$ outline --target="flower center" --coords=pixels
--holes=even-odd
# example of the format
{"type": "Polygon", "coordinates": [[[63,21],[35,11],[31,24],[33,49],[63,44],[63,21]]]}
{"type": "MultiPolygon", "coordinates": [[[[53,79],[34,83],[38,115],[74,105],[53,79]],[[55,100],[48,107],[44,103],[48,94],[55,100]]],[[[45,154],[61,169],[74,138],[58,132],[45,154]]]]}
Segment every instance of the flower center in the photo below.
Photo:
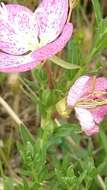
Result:
{"type": "Polygon", "coordinates": [[[106,92],[102,92],[100,91],[98,92],[97,91],[93,92],[94,93],[87,95],[89,96],[83,96],[85,97],[81,98],[80,99],[75,105],[76,107],[89,108],[94,108],[98,106],[107,105],[107,101],[106,97],[103,96],[106,94],[107,94],[106,92]]]}

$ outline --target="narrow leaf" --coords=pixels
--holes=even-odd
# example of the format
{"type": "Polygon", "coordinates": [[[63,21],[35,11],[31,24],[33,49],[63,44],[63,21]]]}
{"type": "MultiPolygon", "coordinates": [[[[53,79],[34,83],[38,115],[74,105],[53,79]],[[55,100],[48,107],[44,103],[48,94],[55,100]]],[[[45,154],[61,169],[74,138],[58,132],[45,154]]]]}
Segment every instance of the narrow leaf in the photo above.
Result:
{"type": "Polygon", "coordinates": [[[99,0],[92,0],[93,5],[95,12],[95,13],[97,24],[101,21],[102,17],[101,12],[99,0]]]}
{"type": "Polygon", "coordinates": [[[71,69],[71,70],[75,69],[79,69],[80,67],[80,66],[72,64],[69,63],[63,60],[56,56],[53,56],[53,57],[48,60],[50,60],[56,64],[66,69],[71,69]]]}
{"type": "Polygon", "coordinates": [[[20,132],[23,143],[25,144],[29,141],[32,143],[36,142],[35,141],[33,137],[25,125],[21,125],[19,129],[20,129],[20,132]]]}

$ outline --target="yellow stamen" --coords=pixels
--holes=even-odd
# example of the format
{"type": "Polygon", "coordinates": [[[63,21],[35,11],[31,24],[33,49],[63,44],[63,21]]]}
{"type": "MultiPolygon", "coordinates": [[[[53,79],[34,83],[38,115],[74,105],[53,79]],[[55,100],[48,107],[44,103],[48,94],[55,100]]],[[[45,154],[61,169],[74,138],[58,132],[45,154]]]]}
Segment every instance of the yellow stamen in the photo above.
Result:
{"type": "Polygon", "coordinates": [[[88,99],[89,100],[85,99],[83,100],[81,100],[77,102],[75,106],[78,107],[90,108],[94,108],[100,106],[107,105],[107,99],[101,100],[100,99],[96,100],[88,99]]]}

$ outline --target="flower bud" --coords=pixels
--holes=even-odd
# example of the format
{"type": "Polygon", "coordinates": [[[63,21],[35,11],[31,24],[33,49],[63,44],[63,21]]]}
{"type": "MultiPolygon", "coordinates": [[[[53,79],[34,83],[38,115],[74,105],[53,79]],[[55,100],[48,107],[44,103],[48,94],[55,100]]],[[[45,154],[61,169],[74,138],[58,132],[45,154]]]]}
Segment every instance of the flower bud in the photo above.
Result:
{"type": "Polygon", "coordinates": [[[56,109],[59,114],[64,118],[68,118],[71,111],[71,107],[70,109],[67,105],[66,98],[63,98],[63,99],[59,101],[56,105],[56,109]]]}

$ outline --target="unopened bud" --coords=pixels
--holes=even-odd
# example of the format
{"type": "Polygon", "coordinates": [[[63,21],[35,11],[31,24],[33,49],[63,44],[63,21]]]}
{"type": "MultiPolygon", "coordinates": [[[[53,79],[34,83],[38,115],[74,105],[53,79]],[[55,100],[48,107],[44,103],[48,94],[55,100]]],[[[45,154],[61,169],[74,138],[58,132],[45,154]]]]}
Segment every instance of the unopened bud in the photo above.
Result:
{"type": "Polygon", "coordinates": [[[71,110],[67,105],[66,98],[63,98],[63,99],[59,101],[56,105],[56,109],[57,111],[62,117],[67,118],[68,118],[71,111],[71,110]]]}

